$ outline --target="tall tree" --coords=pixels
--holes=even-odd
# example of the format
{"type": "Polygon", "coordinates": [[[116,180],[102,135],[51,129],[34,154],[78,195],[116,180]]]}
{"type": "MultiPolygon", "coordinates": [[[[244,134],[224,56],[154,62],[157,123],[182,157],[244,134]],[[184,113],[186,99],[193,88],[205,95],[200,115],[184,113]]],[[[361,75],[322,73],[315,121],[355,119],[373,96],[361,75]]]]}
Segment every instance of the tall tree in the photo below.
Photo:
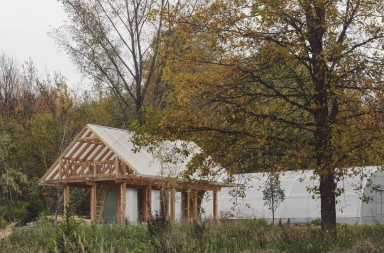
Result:
{"type": "Polygon", "coordinates": [[[342,190],[336,188],[336,181],[341,180],[346,172],[345,167],[372,164],[382,164],[383,118],[383,56],[384,28],[382,16],[384,5],[383,1],[347,0],[336,1],[318,0],[291,1],[270,0],[250,1],[208,0],[195,6],[192,13],[187,12],[175,17],[170,25],[188,44],[188,53],[177,54],[167,71],[168,80],[176,85],[173,94],[168,99],[169,107],[160,115],[150,115],[151,119],[157,120],[157,133],[195,140],[207,153],[211,155],[230,171],[235,172],[263,169],[266,161],[281,170],[292,169],[314,169],[320,180],[320,187],[315,191],[320,193],[322,230],[336,232],[336,197],[342,190]]]}
{"type": "MultiPolygon", "coordinates": [[[[153,74],[157,67],[158,47],[157,42],[162,31],[163,21],[161,14],[168,1],[142,0],[125,1],[93,0],[80,1],[74,0],[63,0],[63,6],[70,18],[70,24],[55,31],[52,35],[57,41],[70,55],[81,71],[92,78],[98,83],[103,85],[107,84],[119,101],[123,112],[134,106],[136,119],[142,124],[142,116],[143,106],[149,85],[152,81],[153,74]]],[[[128,119],[130,115],[126,115],[128,119]]]]}

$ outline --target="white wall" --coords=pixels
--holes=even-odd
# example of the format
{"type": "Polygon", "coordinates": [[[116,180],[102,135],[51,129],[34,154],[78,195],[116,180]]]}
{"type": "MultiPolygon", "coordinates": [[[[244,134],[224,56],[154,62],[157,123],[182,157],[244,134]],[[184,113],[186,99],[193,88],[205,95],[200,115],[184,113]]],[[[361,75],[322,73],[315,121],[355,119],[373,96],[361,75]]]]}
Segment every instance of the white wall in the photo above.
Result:
{"type": "Polygon", "coordinates": [[[138,192],[138,190],[136,189],[127,188],[126,191],[126,218],[128,222],[137,223],[139,220],[138,192]]]}
{"type": "MultiPolygon", "coordinates": [[[[379,222],[384,223],[384,192],[379,192],[373,191],[372,187],[365,187],[367,179],[361,179],[359,173],[357,176],[347,177],[338,183],[338,187],[345,189],[345,193],[338,197],[336,208],[338,222],[351,223],[372,223],[379,222]],[[374,200],[366,204],[361,202],[362,191],[365,195],[373,197],[374,200]],[[356,188],[360,185],[364,186],[361,191],[356,188]]],[[[306,171],[304,172],[287,172],[280,175],[281,186],[285,191],[285,200],[280,205],[275,213],[275,218],[285,221],[289,218],[293,222],[306,222],[320,217],[320,200],[316,194],[314,198],[308,193],[307,188],[318,184],[318,180],[311,179],[313,175],[312,171],[306,171]]],[[[230,214],[235,218],[261,218],[272,219],[272,213],[264,204],[262,190],[267,177],[260,174],[253,174],[252,180],[248,181],[248,187],[245,198],[234,197],[229,193],[229,189],[223,189],[219,194],[219,213],[220,217],[231,217],[230,214]]],[[[364,173],[373,172],[370,178],[372,179],[372,185],[381,185],[384,190],[384,172],[377,171],[377,167],[364,167],[364,173]]],[[[208,218],[212,213],[212,200],[202,202],[203,206],[206,210],[208,218]]]]}

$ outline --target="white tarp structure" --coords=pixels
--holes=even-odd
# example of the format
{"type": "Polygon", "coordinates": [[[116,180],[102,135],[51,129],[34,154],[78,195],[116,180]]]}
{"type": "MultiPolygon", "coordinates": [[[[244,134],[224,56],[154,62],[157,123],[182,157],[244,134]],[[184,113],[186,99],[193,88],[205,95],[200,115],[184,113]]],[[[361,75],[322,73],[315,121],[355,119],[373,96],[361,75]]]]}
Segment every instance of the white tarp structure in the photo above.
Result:
{"type": "MultiPolygon", "coordinates": [[[[343,188],[345,192],[337,197],[337,221],[344,223],[384,223],[384,172],[380,167],[373,166],[369,167],[347,169],[348,175],[338,183],[338,188],[343,188]],[[372,198],[367,204],[362,201],[363,197],[372,198]]],[[[285,199],[280,205],[275,212],[275,221],[281,219],[285,223],[289,218],[291,222],[306,222],[320,217],[320,200],[318,196],[308,192],[307,187],[312,188],[319,184],[318,179],[313,175],[313,171],[302,171],[298,172],[290,172],[280,173],[281,188],[285,190],[285,199]]],[[[219,199],[220,217],[247,218],[261,218],[272,219],[272,214],[268,207],[264,206],[263,193],[264,185],[268,178],[268,174],[263,173],[236,175],[237,183],[246,184],[246,195],[244,198],[238,197],[233,197],[231,193],[234,189],[224,189],[220,192],[219,199]]],[[[206,201],[203,207],[206,208],[206,216],[210,216],[211,210],[209,201],[206,201]]]]}

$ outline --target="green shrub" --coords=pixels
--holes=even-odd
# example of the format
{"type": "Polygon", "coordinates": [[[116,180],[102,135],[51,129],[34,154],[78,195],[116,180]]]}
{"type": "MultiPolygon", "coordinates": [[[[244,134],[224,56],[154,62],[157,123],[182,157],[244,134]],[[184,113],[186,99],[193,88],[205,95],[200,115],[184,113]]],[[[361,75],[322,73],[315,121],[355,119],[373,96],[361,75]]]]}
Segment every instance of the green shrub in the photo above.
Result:
{"type": "Polygon", "coordinates": [[[0,229],[2,229],[6,227],[8,223],[7,224],[7,220],[6,222],[0,215],[0,229]]]}
{"type": "Polygon", "coordinates": [[[72,216],[73,215],[72,211],[71,202],[65,208],[64,217],[64,221],[55,227],[55,231],[53,235],[52,242],[49,248],[51,252],[65,253],[74,252],[72,253],[79,252],[87,252],[87,242],[84,237],[84,235],[79,234],[78,227],[80,226],[81,222],[75,220],[72,216]]]}
{"type": "Polygon", "coordinates": [[[311,220],[310,224],[317,226],[321,226],[321,218],[317,218],[313,220],[311,220]]]}
{"type": "Polygon", "coordinates": [[[2,216],[7,222],[11,222],[23,220],[23,219],[27,218],[28,214],[28,212],[26,209],[25,204],[13,204],[15,205],[7,206],[0,206],[0,216],[2,216]]]}

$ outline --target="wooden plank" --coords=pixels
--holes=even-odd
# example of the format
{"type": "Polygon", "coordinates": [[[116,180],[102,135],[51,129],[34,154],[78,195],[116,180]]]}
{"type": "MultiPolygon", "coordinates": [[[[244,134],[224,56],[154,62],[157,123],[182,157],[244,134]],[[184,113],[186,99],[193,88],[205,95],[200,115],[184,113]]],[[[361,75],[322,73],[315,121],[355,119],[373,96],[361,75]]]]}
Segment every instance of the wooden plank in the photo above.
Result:
{"type": "Polygon", "coordinates": [[[213,192],[213,219],[216,220],[218,219],[218,191],[216,190],[214,191],[213,192]]]}
{"type": "Polygon", "coordinates": [[[170,195],[171,193],[170,200],[170,213],[171,211],[170,217],[172,221],[175,221],[176,219],[176,211],[175,207],[176,201],[176,192],[174,188],[172,190],[171,188],[170,195]]]}
{"type": "Polygon", "coordinates": [[[95,222],[96,220],[96,192],[97,188],[96,184],[92,184],[90,190],[90,216],[91,222],[95,222]]]}
{"type": "Polygon", "coordinates": [[[120,218],[121,218],[120,222],[124,222],[126,219],[126,183],[121,183],[120,186],[121,190],[120,191],[121,195],[121,199],[120,204],[121,204],[121,208],[120,213],[121,211],[120,218]]]}

